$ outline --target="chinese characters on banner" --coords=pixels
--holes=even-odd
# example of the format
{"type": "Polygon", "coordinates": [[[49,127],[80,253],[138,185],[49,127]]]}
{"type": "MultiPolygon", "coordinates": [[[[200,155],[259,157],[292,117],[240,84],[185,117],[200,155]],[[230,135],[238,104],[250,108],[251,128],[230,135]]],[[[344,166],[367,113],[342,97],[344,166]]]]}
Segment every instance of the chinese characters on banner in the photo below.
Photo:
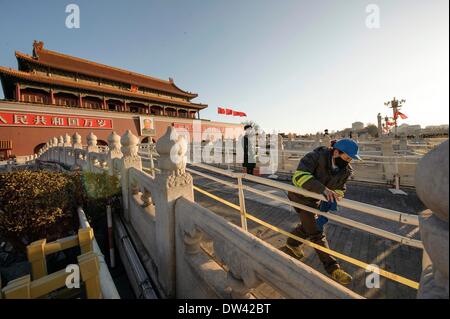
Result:
{"type": "Polygon", "coordinates": [[[79,128],[111,129],[113,128],[112,119],[83,117],[81,116],[72,116],[49,114],[38,114],[22,113],[0,112],[0,126],[14,126],[47,127],[56,127],[79,128]]]}

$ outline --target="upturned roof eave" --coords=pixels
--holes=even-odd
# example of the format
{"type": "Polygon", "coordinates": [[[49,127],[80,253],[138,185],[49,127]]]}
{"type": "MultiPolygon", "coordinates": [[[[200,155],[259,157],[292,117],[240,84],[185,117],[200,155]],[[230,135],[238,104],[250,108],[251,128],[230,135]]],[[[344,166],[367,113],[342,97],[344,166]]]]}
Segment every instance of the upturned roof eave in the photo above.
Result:
{"type": "Polygon", "coordinates": [[[130,92],[117,89],[109,88],[98,86],[93,86],[88,84],[77,82],[72,83],[72,82],[60,79],[45,77],[5,67],[0,66],[0,75],[3,74],[39,83],[43,83],[49,85],[59,85],[77,89],[83,89],[92,91],[96,91],[108,94],[119,95],[145,100],[148,102],[157,102],[186,107],[195,108],[200,110],[206,108],[207,104],[196,103],[180,101],[176,101],[159,97],[150,97],[140,93],[130,92]]]}
{"type": "Polygon", "coordinates": [[[74,57],[49,50],[44,49],[37,52],[38,58],[26,54],[19,51],[14,51],[19,64],[20,64],[20,59],[26,60],[26,61],[44,66],[82,74],[99,78],[103,78],[119,82],[162,91],[167,93],[176,94],[192,99],[198,96],[198,94],[185,91],[181,89],[172,82],[129,71],[114,67],[91,61],[74,57]],[[121,73],[125,76],[129,76],[136,77],[135,81],[126,81],[113,76],[107,77],[101,76],[95,73],[84,70],[75,69],[67,66],[56,65],[49,62],[40,60],[39,58],[39,54],[47,54],[48,52],[64,59],[69,60],[71,59],[81,63],[90,64],[105,70],[113,70],[121,73]],[[150,85],[143,85],[140,81],[153,81],[168,85],[175,90],[167,90],[150,85]]]}

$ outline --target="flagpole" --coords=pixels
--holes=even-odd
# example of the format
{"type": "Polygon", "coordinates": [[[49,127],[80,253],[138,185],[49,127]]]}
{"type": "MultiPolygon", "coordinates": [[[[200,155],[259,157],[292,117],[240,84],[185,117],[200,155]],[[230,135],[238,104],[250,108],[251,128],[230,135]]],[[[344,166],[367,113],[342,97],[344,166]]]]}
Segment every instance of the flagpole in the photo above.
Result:
{"type": "Polygon", "coordinates": [[[399,107],[400,109],[406,101],[406,100],[403,99],[399,101],[394,96],[393,100],[384,103],[384,104],[389,107],[392,108],[393,112],[394,126],[394,137],[397,137],[397,127],[398,127],[397,123],[397,119],[399,111],[399,107]]]}

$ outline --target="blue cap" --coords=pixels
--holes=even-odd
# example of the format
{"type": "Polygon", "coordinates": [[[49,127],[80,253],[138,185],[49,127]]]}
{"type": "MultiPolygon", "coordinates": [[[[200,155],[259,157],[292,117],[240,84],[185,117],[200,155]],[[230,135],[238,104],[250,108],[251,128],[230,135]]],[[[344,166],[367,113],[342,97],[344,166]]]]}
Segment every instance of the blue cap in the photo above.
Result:
{"type": "Polygon", "coordinates": [[[334,148],[339,150],[345,153],[353,159],[360,160],[361,160],[361,158],[358,153],[359,148],[357,143],[354,140],[350,139],[342,139],[338,141],[333,145],[334,148]]]}

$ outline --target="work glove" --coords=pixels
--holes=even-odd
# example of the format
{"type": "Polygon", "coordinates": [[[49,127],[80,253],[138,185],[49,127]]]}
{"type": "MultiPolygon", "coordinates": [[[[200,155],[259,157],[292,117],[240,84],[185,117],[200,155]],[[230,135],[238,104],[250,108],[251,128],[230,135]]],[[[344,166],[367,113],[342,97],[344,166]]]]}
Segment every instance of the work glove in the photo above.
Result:
{"type": "MultiPolygon", "coordinates": [[[[320,201],[319,210],[323,212],[336,211],[337,211],[337,202],[335,201],[322,201],[324,200],[320,201]]],[[[324,231],[323,230],[324,225],[328,222],[328,218],[324,217],[326,216],[319,215],[319,216],[316,221],[318,227],[320,231],[324,231]]]]}

